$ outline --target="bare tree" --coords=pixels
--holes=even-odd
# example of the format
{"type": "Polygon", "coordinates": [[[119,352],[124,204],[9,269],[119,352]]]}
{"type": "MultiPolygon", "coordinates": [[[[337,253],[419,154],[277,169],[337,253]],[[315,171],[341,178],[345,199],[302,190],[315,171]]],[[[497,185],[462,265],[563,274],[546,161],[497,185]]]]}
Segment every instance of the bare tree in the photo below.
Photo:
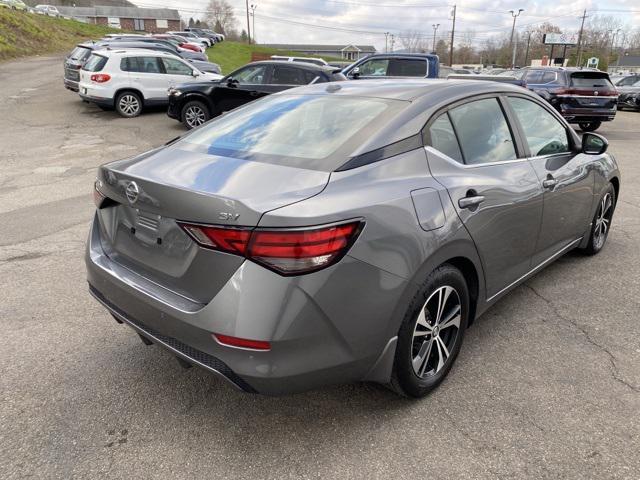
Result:
{"type": "Polygon", "coordinates": [[[210,0],[207,9],[206,19],[209,24],[215,25],[219,25],[222,31],[218,33],[229,34],[235,30],[236,19],[234,14],[233,7],[225,0],[210,0]]]}
{"type": "Polygon", "coordinates": [[[400,41],[404,49],[411,53],[424,53],[429,51],[428,41],[424,38],[423,34],[416,31],[408,31],[399,35],[400,41]]]}

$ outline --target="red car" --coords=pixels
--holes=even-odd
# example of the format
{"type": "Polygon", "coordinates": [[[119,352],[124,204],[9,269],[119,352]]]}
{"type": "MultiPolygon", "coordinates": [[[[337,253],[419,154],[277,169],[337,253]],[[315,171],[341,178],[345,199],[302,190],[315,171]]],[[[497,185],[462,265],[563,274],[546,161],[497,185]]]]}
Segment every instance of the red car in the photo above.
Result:
{"type": "Polygon", "coordinates": [[[179,48],[187,49],[193,51],[200,53],[205,50],[200,46],[189,42],[183,37],[178,36],[174,35],[164,34],[156,34],[154,35],[150,35],[154,38],[156,38],[169,41],[179,48]]]}

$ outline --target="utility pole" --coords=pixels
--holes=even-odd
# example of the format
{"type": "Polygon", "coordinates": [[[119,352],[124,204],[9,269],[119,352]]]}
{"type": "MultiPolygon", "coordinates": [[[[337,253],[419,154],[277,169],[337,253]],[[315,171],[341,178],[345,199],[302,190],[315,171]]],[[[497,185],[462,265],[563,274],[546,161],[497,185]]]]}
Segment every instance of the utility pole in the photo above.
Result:
{"type": "Polygon", "coordinates": [[[525,57],[523,65],[523,67],[526,67],[528,62],[528,57],[532,32],[529,29],[526,33],[528,34],[527,44],[526,48],[525,57]]]}
{"type": "Polygon", "coordinates": [[[384,32],[385,38],[385,53],[387,53],[389,52],[388,47],[388,39],[390,32],[384,32]]]}
{"type": "Polygon", "coordinates": [[[245,0],[246,6],[246,11],[247,29],[248,43],[251,44],[251,35],[250,24],[249,11],[249,7],[248,0],[245,0]]]}
{"type": "Polygon", "coordinates": [[[450,42],[449,61],[449,66],[453,66],[453,59],[454,41],[456,17],[456,5],[453,6],[452,15],[452,23],[451,38],[450,42]]]}
{"type": "Polygon", "coordinates": [[[433,48],[432,52],[435,53],[436,51],[436,34],[438,27],[439,29],[440,24],[433,24],[433,48]]]}
{"type": "Polygon", "coordinates": [[[252,22],[252,29],[253,39],[254,43],[256,43],[255,26],[255,9],[257,8],[257,4],[251,4],[250,6],[251,10],[252,22]]]}
{"type": "Polygon", "coordinates": [[[579,67],[581,66],[581,59],[582,51],[581,46],[583,33],[585,18],[586,20],[587,14],[586,16],[587,11],[586,8],[583,13],[581,26],[578,39],[578,44],[577,61],[576,66],[579,67]]]}
{"type": "Polygon", "coordinates": [[[516,49],[513,41],[514,39],[515,26],[517,17],[525,10],[523,9],[519,9],[517,13],[513,10],[509,10],[513,18],[513,22],[509,49],[513,49],[512,58],[511,68],[514,68],[515,64],[516,49]]]}

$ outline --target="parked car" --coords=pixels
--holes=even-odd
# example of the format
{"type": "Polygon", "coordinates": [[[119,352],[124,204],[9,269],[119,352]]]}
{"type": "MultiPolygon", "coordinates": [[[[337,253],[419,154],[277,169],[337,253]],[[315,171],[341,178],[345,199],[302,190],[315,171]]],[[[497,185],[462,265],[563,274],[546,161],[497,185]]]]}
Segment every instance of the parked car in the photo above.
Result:
{"type": "Polygon", "coordinates": [[[206,48],[199,44],[193,43],[188,41],[184,38],[176,35],[162,34],[154,34],[149,36],[152,38],[159,39],[168,41],[178,48],[188,49],[197,52],[204,52],[206,48]]]}
{"type": "Polygon", "coordinates": [[[204,29],[205,32],[212,34],[216,36],[216,41],[217,43],[222,42],[225,40],[225,35],[223,34],[218,33],[210,29],[204,29]]]}
{"type": "Polygon", "coordinates": [[[190,32],[195,35],[202,38],[206,38],[210,40],[212,46],[219,41],[219,35],[212,32],[206,30],[206,29],[192,27],[190,28],[185,28],[185,31],[190,32]]]}
{"type": "Polygon", "coordinates": [[[501,297],[574,248],[596,255],[606,245],[620,184],[619,171],[603,137],[589,132],[581,138],[549,104],[527,89],[491,82],[378,81],[312,85],[268,96],[216,119],[161,148],[99,167],[95,188],[96,210],[87,245],[86,260],[90,293],[121,323],[128,324],[149,343],[165,347],[185,365],[197,365],[219,375],[241,390],[269,394],[291,393],[340,382],[371,381],[387,384],[403,395],[422,397],[438,386],[449,372],[461,348],[466,328],[501,297]]]}
{"type": "Polygon", "coordinates": [[[618,100],[617,107],[621,110],[626,108],[634,110],[640,109],[640,75],[634,75],[621,80],[615,85],[619,95],[618,100]],[[626,79],[632,79],[629,81],[626,79]]]}
{"type": "Polygon", "coordinates": [[[24,11],[28,11],[28,6],[21,0],[0,0],[0,6],[5,7],[5,6],[15,10],[24,11]]]}
{"type": "Polygon", "coordinates": [[[272,55],[270,58],[273,60],[293,62],[311,63],[322,66],[327,66],[329,65],[325,60],[321,58],[305,57],[292,57],[288,56],[272,55]]]}
{"type": "Polygon", "coordinates": [[[129,50],[101,50],[93,52],[80,71],[79,94],[83,100],[93,103],[105,109],[115,108],[118,113],[125,117],[134,117],[139,115],[145,106],[162,105],[168,103],[168,88],[174,85],[197,81],[221,79],[220,75],[201,72],[184,60],[168,53],[139,49],[129,50]]]}
{"type": "Polygon", "coordinates": [[[38,5],[34,7],[34,9],[35,13],[54,17],[58,17],[61,15],[60,14],[56,6],[48,5],[38,5]]]}
{"type": "Polygon", "coordinates": [[[200,36],[192,32],[186,31],[169,31],[165,33],[176,35],[179,35],[186,38],[199,43],[207,47],[212,46],[214,42],[209,38],[200,36]]]}
{"type": "Polygon", "coordinates": [[[291,63],[279,61],[262,61],[249,64],[224,77],[218,82],[201,82],[174,86],[169,93],[168,116],[182,122],[189,129],[199,126],[216,116],[264,96],[303,85],[347,80],[339,69],[306,63],[291,63]]]}
{"type": "Polygon", "coordinates": [[[100,43],[111,48],[134,48],[140,45],[147,45],[147,48],[158,50],[162,49],[163,51],[170,52],[184,59],[204,61],[208,61],[207,55],[201,52],[195,52],[191,50],[177,48],[172,43],[165,40],[157,39],[150,37],[141,37],[139,38],[112,38],[103,40],[100,43]]]}
{"type": "Polygon", "coordinates": [[[602,122],[610,121],[615,118],[618,93],[610,81],[607,73],[593,69],[570,68],[560,67],[526,67],[522,78],[528,88],[535,92],[550,103],[570,123],[578,124],[583,131],[593,131],[599,128],[602,122]]]}
{"type": "Polygon", "coordinates": [[[439,78],[439,60],[437,55],[431,54],[392,54],[376,54],[370,55],[361,59],[347,67],[343,71],[344,75],[351,79],[368,79],[392,77],[400,78],[407,77],[439,78]]]}

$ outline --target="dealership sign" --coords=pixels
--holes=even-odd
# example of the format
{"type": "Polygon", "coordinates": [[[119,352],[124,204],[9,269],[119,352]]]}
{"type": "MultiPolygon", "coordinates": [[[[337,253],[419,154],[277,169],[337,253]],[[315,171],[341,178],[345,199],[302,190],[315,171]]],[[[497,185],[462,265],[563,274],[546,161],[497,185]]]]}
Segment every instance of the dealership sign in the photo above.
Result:
{"type": "Polygon", "coordinates": [[[544,35],[543,43],[549,45],[576,45],[578,42],[578,36],[579,35],[575,34],[548,33],[544,35]]]}

